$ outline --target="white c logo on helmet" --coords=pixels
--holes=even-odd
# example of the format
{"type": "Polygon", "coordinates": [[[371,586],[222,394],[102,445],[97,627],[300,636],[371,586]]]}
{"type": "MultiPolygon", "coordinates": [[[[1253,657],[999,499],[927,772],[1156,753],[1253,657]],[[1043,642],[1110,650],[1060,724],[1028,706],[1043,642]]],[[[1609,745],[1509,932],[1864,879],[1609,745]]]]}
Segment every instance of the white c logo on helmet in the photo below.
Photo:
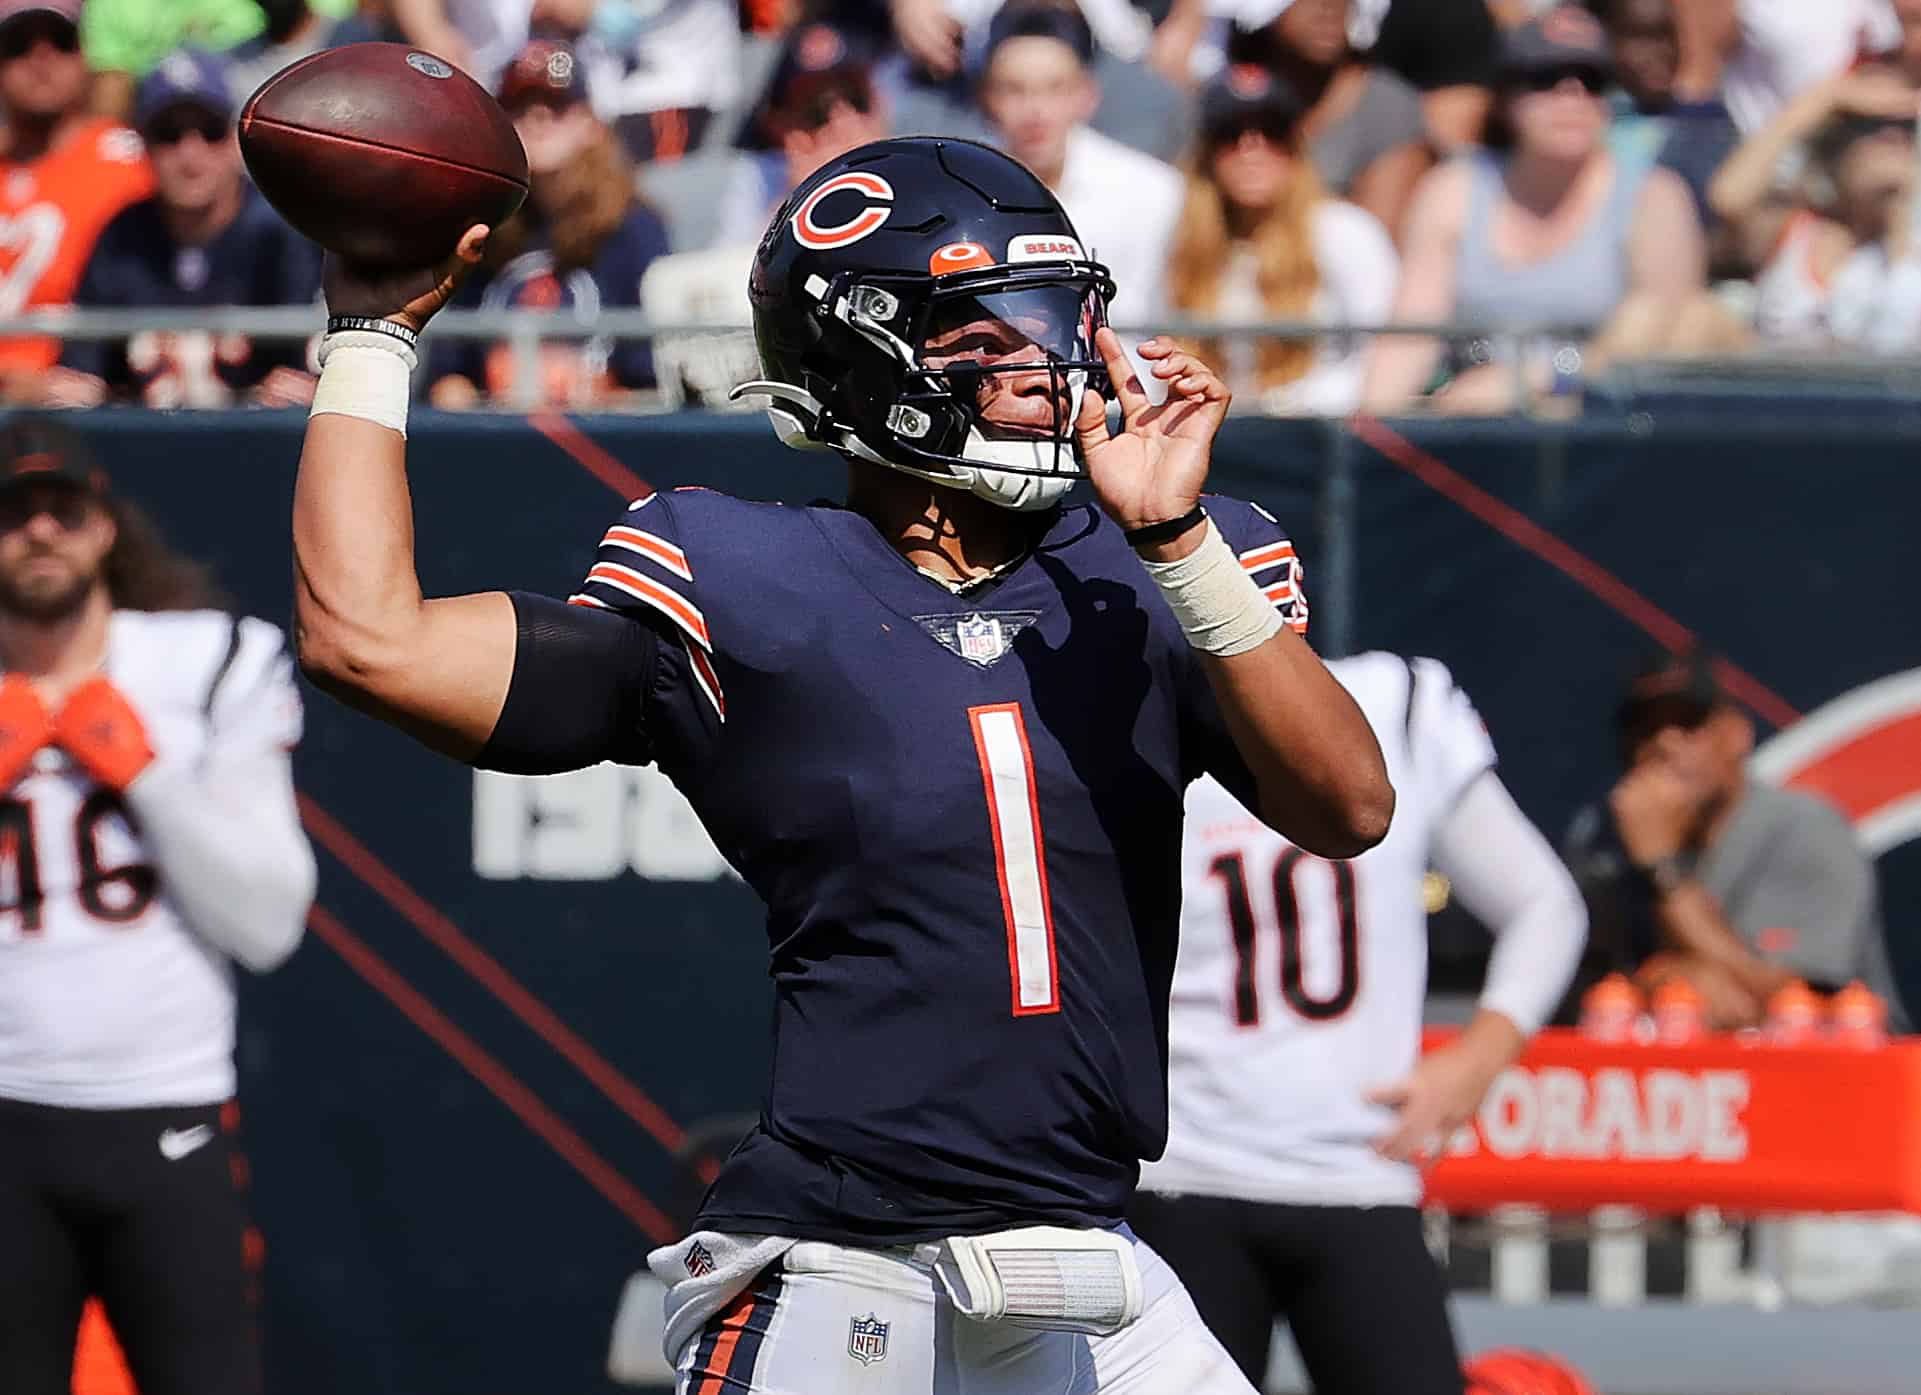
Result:
{"type": "Polygon", "coordinates": [[[815,249],[830,249],[851,245],[878,230],[891,215],[894,192],[886,179],[872,173],[856,171],[837,176],[823,183],[805,199],[789,220],[795,237],[804,246],[815,249]],[[823,227],[813,217],[818,206],[832,194],[851,190],[866,195],[868,199],[848,221],[823,227]]]}

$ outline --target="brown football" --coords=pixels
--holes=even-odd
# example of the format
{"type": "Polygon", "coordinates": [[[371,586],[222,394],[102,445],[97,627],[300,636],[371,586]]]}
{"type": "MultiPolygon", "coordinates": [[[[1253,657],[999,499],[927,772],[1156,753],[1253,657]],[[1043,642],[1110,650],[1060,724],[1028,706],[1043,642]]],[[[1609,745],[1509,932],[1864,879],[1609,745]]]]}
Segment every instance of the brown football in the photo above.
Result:
{"type": "Polygon", "coordinates": [[[357,262],[391,266],[429,265],[450,253],[465,229],[478,222],[496,226],[515,211],[526,196],[529,175],[525,154],[509,116],[481,86],[443,60],[402,44],[358,43],[327,50],[294,63],[268,80],[248,99],[239,117],[239,140],[245,163],[261,193],[293,227],[327,249],[357,262]]]}

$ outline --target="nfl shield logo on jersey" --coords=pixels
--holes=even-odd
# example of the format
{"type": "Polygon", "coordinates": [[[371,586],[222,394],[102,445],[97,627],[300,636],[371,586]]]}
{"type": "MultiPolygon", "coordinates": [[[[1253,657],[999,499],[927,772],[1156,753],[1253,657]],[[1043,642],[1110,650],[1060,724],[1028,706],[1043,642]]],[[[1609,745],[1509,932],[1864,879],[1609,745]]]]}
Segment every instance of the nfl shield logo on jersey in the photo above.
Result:
{"type": "Polygon", "coordinates": [[[1001,657],[1005,647],[1001,623],[997,618],[984,617],[977,613],[957,622],[956,627],[957,650],[961,657],[982,666],[990,665],[1001,657]]]}
{"type": "Polygon", "coordinates": [[[916,620],[928,634],[952,653],[978,668],[989,668],[1010,653],[1017,636],[1040,617],[1038,611],[1003,611],[986,614],[978,611],[964,617],[947,614],[916,616],[916,620]]]}
{"type": "Polygon", "coordinates": [[[872,1312],[864,1316],[851,1319],[848,1346],[849,1355],[864,1365],[869,1365],[884,1358],[886,1354],[889,1323],[878,1320],[872,1312]]]}

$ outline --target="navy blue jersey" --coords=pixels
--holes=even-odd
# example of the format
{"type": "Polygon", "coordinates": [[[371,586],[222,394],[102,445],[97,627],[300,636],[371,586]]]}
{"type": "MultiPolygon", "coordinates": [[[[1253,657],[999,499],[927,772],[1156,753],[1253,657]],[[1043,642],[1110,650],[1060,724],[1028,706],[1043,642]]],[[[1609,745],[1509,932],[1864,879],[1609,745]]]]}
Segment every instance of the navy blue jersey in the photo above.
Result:
{"type": "MultiPolygon", "coordinates": [[[[860,513],[829,507],[792,508],[684,489],[637,502],[607,534],[576,602],[640,616],[663,634],[643,709],[648,751],[687,796],[721,851],[767,904],[776,1023],[772,1081],[761,1123],[727,1162],[700,1211],[701,1226],[865,1243],[904,1243],[1022,1223],[1111,1224],[1166,1133],[1166,1016],[1179,913],[1183,789],[1205,770],[1251,802],[1251,776],[1229,740],[1197,657],[1119,529],[1091,506],[1058,510],[1035,550],[991,584],[959,595],[913,566],[860,513]]],[[[1247,504],[1216,497],[1208,507],[1226,538],[1291,621],[1306,623],[1292,547],[1272,519],[1247,504]]]]}
{"type": "MultiPolygon", "coordinates": [[[[128,206],[105,227],[89,257],[73,303],[85,307],[187,307],[299,305],[312,303],[319,293],[320,249],[295,233],[249,184],[240,212],[228,227],[204,247],[181,247],[167,227],[157,196],[128,206]]],[[[114,390],[137,393],[162,373],[209,372],[231,390],[253,386],[275,366],[305,367],[307,347],[302,342],[255,343],[242,336],[198,336],[206,343],[182,343],[193,336],[147,332],[123,342],[68,342],[61,353],[64,364],[103,377],[114,390]]]]}

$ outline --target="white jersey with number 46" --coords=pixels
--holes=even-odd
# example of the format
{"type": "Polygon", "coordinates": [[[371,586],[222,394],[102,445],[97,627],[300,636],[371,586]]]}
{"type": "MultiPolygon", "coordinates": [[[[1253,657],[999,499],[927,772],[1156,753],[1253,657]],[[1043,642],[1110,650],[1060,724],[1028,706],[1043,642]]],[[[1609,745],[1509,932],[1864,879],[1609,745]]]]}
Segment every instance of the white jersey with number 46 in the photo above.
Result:
{"type": "Polygon", "coordinates": [[[1416,1170],[1378,1157],[1368,1145],[1392,1126],[1391,1113],[1364,1100],[1365,1091],[1401,1077],[1418,1057],[1427,961],[1427,925],[1422,893],[1433,834],[1464,792],[1496,759],[1485,725],[1443,664],[1370,652],[1328,664],[1355,697],[1380,742],[1397,799],[1390,829],[1381,843],[1350,862],[1330,862],[1306,853],[1267,828],[1210,777],[1189,789],[1184,847],[1184,899],[1170,1022],[1170,1136],[1164,1158],[1143,1169],[1143,1189],[1274,1202],[1347,1205],[1410,1204],[1421,1194],[1416,1170]]]}
{"type": "MultiPolygon", "coordinates": [[[[230,958],[187,925],[147,839],[120,794],[95,783],[60,750],[48,746],[11,790],[0,790],[0,1098],[75,1108],[124,1108],[210,1104],[234,1093],[234,991],[230,958]]],[[[266,622],[209,611],[150,613],[121,610],[111,617],[105,673],[142,718],[157,766],[198,768],[265,755],[277,766],[301,735],[301,706],[281,633],[266,622]]]]}

